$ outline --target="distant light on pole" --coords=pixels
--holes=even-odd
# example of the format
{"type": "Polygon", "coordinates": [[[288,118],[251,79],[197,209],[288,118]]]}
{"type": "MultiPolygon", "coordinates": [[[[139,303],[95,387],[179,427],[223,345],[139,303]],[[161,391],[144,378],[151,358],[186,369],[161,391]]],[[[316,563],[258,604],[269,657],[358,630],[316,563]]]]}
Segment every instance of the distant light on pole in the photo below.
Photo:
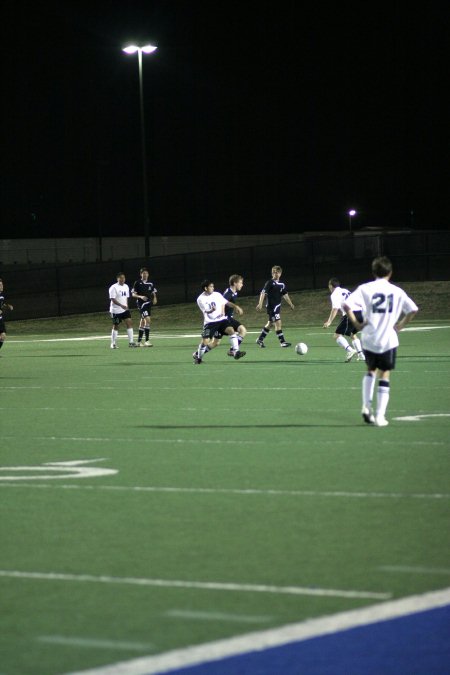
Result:
{"type": "Polygon", "coordinates": [[[130,55],[138,53],[139,81],[140,110],[142,157],[143,191],[144,211],[144,228],[145,256],[148,258],[150,254],[149,235],[149,220],[148,197],[147,163],[146,152],[145,124],[144,111],[143,87],[142,66],[142,54],[149,54],[155,52],[158,47],[148,44],[141,47],[136,45],[128,45],[121,50],[130,55]]]}
{"type": "Polygon", "coordinates": [[[349,229],[351,233],[352,231],[352,218],[357,214],[356,210],[352,209],[348,211],[349,223],[349,229]]]}

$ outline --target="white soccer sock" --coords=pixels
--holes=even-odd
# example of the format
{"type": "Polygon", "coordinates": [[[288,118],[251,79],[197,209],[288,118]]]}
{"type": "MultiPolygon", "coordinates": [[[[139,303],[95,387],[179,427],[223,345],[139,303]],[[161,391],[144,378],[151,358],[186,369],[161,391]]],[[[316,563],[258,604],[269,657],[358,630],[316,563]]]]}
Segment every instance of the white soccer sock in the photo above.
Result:
{"type": "Polygon", "coordinates": [[[230,339],[231,348],[235,351],[239,351],[239,344],[238,335],[237,333],[233,333],[235,334],[231,335],[229,339],[230,339]]]}
{"type": "Polygon", "coordinates": [[[112,329],[111,336],[111,344],[116,344],[116,342],[118,335],[118,331],[114,329],[112,329]]]}
{"type": "Polygon", "coordinates": [[[358,354],[362,352],[362,348],[360,339],[356,337],[355,336],[352,340],[354,348],[357,350],[358,354]]]}
{"type": "Polygon", "coordinates": [[[128,338],[130,343],[132,343],[134,340],[133,332],[133,328],[128,328],[127,331],[128,338]]]}
{"type": "Polygon", "coordinates": [[[390,386],[389,381],[385,380],[380,380],[378,384],[377,397],[377,405],[376,416],[384,417],[385,415],[389,400],[390,392],[390,386]]]}
{"type": "Polygon", "coordinates": [[[198,353],[199,358],[202,358],[207,351],[209,351],[208,346],[202,343],[200,343],[197,353],[198,353]]]}
{"type": "Polygon", "coordinates": [[[363,406],[369,408],[371,407],[372,403],[375,384],[375,378],[371,373],[366,373],[362,381],[362,394],[363,406]]]}
{"type": "Polygon", "coordinates": [[[342,348],[347,349],[350,347],[346,339],[341,335],[336,339],[337,344],[342,347],[342,348]]]}

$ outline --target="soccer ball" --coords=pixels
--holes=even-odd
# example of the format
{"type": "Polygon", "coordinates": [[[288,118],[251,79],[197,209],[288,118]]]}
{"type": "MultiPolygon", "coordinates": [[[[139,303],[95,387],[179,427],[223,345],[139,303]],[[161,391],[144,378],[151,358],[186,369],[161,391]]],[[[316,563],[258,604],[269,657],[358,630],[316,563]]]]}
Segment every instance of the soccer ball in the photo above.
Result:
{"type": "Polygon", "coordinates": [[[301,342],[297,344],[296,343],[295,349],[296,353],[300,355],[305,355],[308,351],[308,347],[305,343],[301,342]]]}

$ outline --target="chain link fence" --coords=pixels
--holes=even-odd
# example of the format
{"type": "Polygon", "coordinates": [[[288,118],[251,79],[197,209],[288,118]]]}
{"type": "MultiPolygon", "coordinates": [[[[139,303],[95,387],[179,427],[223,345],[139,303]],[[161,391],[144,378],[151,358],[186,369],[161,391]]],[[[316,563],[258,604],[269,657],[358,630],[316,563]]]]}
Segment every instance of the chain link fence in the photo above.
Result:
{"type": "Polygon", "coordinates": [[[395,234],[355,235],[336,238],[312,238],[306,241],[283,244],[258,246],[156,257],[147,262],[140,258],[93,263],[44,266],[18,270],[3,268],[1,275],[4,281],[6,298],[14,305],[14,312],[7,320],[48,317],[109,311],[108,287],[116,281],[116,272],[123,271],[130,287],[139,276],[140,266],[147,266],[159,292],[159,302],[164,305],[195,301],[200,291],[200,282],[205,278],[211,279],[219,290],[226,287],[230,274],[239,273],[245,277],[245,295],[257,295],[270,275],[270,269],[275,264],[282,266],[290,292],[326,287],[329,278],[336,275],[347,286],[352,287],[371,278],[370,268],[371,260],[378,255],[386,255],[393,260],[395,281],[425,281],[449,279],[450,259],[450,232],[427,232],[395,234]]]}

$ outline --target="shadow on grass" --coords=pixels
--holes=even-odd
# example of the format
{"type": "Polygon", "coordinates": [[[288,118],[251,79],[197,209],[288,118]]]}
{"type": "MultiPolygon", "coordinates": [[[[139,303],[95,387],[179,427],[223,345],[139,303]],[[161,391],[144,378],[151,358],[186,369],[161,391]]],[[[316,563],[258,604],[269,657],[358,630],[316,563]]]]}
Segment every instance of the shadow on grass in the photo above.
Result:
{"type": "MultiPolygon", "coordinates": [[[[354,428],[356,424],[341,424],[333,423],[327,424],[323,423],[319,424],[261,424],[257,423],[255,424],[238,424],[196,425],[139,425],[132,428],[141,429],[175,430],[184,429],[206,430],[215,429],[275,429],[298,428],[321,428],[325,427],[330,428],[334,427],[339,428],[354,428]]],[[[358,424],[359,427],[364,428],[361,424],[358,424]]]]}

